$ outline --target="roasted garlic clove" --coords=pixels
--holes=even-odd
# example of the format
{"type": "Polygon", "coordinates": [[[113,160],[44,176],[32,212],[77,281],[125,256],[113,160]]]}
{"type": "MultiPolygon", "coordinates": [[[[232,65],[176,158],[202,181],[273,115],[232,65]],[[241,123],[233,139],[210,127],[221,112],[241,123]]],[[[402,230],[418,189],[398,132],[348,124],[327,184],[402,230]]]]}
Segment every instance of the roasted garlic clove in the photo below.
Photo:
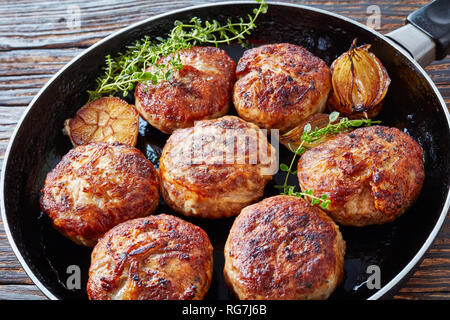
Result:
{"type": "Polygon", "coordinates": [[[357,47],[355,38],[349,50],[336,59],[331,65],[332,77],[332,89],[327,104],[330,111],[338,111],[343,115],[351,118],[363,116],[369,118],[376,116],[380,111],[390,83],[390,79],[386,70],[377,57],[369,51],[371,45],[369,44],[357,47]]]}
{"type": "MultiPolygon", "coordinates": [[[[285,133],[280,136],[280,142],[289,149],[293,151],[297,150],[297,149],[302,141],[301,138],[303,134],[305,127],[308,123],[313,131],[316,128],[320,129],[326,127],[330,122],[330,114],[319,113],[311,116],[307,118],[297,126],[289,131],[285,133]]],[[[309,149],[317,146],[318,145],[335,137],[335,134],[325,135],[318,140],[313,142],[309,143],[304,142],[302,147],[309,149]]],[[[351,128],[348,128],[342,131],[342,133],[351,131],[351,128]]],[[[333,123],[337,122],[342,118],[337,118],[333,123]]]]}
{"type": "Polygon", "coordinates": [[[132,146],[136,145],[139,126],[139,116],[133,105],[130,105],[121,99],[114,97],[104,97],[87,104],[78,110],[75,117],[64,122],[64,128],[63,132],[69,136],[72,143],[75,146],[83,145],[95,142],[115,143],[126,144],[132,146]]]}

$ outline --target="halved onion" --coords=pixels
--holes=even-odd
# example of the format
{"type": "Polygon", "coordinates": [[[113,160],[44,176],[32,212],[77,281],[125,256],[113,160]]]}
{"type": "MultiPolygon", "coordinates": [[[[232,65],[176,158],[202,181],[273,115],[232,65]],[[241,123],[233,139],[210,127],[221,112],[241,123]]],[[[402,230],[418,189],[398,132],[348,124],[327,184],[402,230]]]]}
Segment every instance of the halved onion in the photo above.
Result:
{"type": "Polygon", "coordinates": [[[134,147],[137,141],[139,126],[139,115],[135,109],[134,106],[119,98],[113,97],[103,97],[87,104],[78,110],[74,118],[68,119],[64,122],[64,128],[63,132],[68,135],[74,147],[95,142],[114,143],[126,144],[134,147]]]}
{"type": "MultiPolygon", "coordinates": [[[[302,141],[301,138],[303,134],[305,127],[308,123],[313,131],[316,128],[320,129],[326,127],[330,122],[330,114],[319,113],[310,116],[294,128],[280,136],[280,142],[289,149],[294,152],[296,151],[302,141]]],[[[318,145],[335,137],[335,134],[328,135],[323,135],[320,139],[310,143],[303,143],[302,148],[310,149],[318,145]]],[[[342,133],[351,131],[351,128],[347,128],[346,130],[341,131],[342,133]]],[[[342,118],[338,118],[334,123],[338,122],[342,118]]]]}
{"type": "Polygon", "coordinates": [[[364,116],[367,118],[375,117],[380,111],[390,83],[390,79],[385,68],[377,57],[372,53],[368,51],[372,45],[368,44],[357,47],[355,38],[349,50],[336,59],[331,65],[332,77],[332,91],[327,102],[328,108],[332,111],[339,111],[341,115],[346,116],[351,118],[364,116]]]}

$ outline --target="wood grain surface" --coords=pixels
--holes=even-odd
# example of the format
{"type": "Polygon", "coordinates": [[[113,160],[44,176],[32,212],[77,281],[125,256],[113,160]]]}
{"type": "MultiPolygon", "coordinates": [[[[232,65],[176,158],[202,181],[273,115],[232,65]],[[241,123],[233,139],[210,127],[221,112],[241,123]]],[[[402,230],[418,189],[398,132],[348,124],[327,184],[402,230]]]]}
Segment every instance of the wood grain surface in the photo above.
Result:
{"type": "MultiPolygon", "coordinates": [[[[86,48],[113,32],[130,24],[167,11],[214,1],[184,0],[161,0],[139,1],[124,0],[76,1],[63,1],[10,0],[0,2],[0,165],[1,165],[10,136],[26,107],[42,86],[63,66],[86,48]],[[79,11],[80,18],[78,27],[76,16],[79,11]]],[[[448,216],[437,238],[418,269],[397,294],[395,298],[408,299],[450,299],[450,220],[448,216]]],[[[370,14],[368,7],[375,4],[380,8],[381,22],[378,31],[386,33],[404,24],[405,17],[411,12],[427,3],[427,0],[410,0],[394,1],[390,0],[348,1],[283,1],[308,5],[337,13],[366,24],[370,14]]],[[[47,299],[24,273],[7,240],[2,223],[0,221],[0,299],[47,299]]],[[[450,106],[450,55],[444,60],[432,63],[426,70],[441,92],[448,106],[450,106]]]]}

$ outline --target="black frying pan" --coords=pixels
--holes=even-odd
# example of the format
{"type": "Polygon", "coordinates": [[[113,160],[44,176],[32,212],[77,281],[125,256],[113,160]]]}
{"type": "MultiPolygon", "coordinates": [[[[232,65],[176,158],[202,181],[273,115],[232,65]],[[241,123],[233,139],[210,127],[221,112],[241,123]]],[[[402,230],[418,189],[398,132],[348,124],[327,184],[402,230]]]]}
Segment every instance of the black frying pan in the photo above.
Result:
{"type": "MultiPolygon", "coordinates": [[[[330,64],[338,56],[349,48],[353,38],[358,37],[358,44],[371,43],[373,51],[380,59],[387,69],[392,81],[381,113],[378,117],[384,125],[400,128],[412,136],[423,147],[426,176],[421,194],[414,206],[392,224],[360,228],[340,227],[347,244],[344,281],[330,299],[375,299],[392,295],[399,284],[419,262],[437,234],[449,208],[450,164],[449,160],[450,144],[449,114],[443,100],[435,86],[418,63],[411,58],[410,53],[424,65],[436,57],[441,58],[449,51],[449,2],[445,0],[410,16],[410,24],[391,36],[408,48],[410,54],[393,41],[362,25],[343,17],[325,11],[297,5],[270,3],[268,12],[257,20],[258,29],[249,38],[254,44],[288,42],[303,46],[330,64]],[[366,271],[369,265],[378,265],[381,271],[381,289],[369,289],[365,283],[369,275],[366,271]],[[414,24],[423,29],[418,31],[414,24]]],[[[95,88],[95,78],[100,75],[105,56],[123,51],[127,45],[147,35],[164,36],[172,27],[175,20],[188,20],[193,17],[222,20],[244,16],[256,6],[254,2],[240,2],[198,6],[156,16],[122,30],[97,43],[72,61],[53,77],[32,101],[15,131],[5,156],[1,179],[2,217],[9,241],[23,267],[34,282],[51,299],[87,299],[85,288],[90,260],[91,249],[75,245],[52,228],[47,217],[39,211],[39,198],[45,176],[71,147],[69,139],[61,133],[64,120],[72,116],[87,100],[86,90],[95,88]],[[80,290],[66,288],[67,267],[75,264],[81,268],[82,286],[80,290]]],[[[215,249],[215,264],[213,280],[207,299],[233,299],[223,280],[223,246],[233,219],[215,220],[188,219],[207,231],[215,249]]],[[[155,164],[167,137],[142,121],[138,141],[138,146],[155,164]]],[[[244,50],[237,45],[223,47],[237,61],[244,50]]],[[[267,187],[266,196],[276,194],[273,184],[282,184],[283,174],[277,174],[272,184],[267,187]]],[[[293,154],[281,147],[280,161],[287,163],[293,154]]],[[[162,203],[156,212],[174,213],[162,203]]]]}

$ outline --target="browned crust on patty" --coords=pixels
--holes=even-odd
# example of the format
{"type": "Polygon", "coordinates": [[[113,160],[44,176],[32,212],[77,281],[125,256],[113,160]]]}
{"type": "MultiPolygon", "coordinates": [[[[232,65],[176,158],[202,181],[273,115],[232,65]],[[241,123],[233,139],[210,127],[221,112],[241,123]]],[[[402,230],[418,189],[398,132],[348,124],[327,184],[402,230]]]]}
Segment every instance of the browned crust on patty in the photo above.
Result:
{"type": "Polygon", "coordinates": [[[271,129],[278,129],[283,133],[294,127],[304,119],[313,114],[324,110],[327,97],[331,88],[331,72],[325,62],[302,47],[286,43],[265,45],[245,51],[237,66],[236,73],[238,79],[234,86],[233,101],[239,116],[264,128],[271,129]]]}
{"type": "Polygon", "coordinates": [[[205,296],[211,283],[213,265],[212,246],[207,235],[202,229],[175,216],[162,214],[131,220],[120,224],[109,231],[98,243],[92,253],[87,289],[90,300],[109,300],[114,298],[124,300],[199,300],[205,296]]]}
{"type": "Polygon", "coordinates": [[[337,226],[324,212],[300,198],[289,196],[275,196],[246,207],[236,219],[231,229],[225,247],[225,266],[224,273],[227,284],[232,289],[239,299],[282,299],[286,300],[303,299],[326,299],[342,280],[345,249],[345,243],[337,226]]]}
{"type": "MultiPolygon", "coordinates": [[[[181,70],[175,73],[171,81],[160,81],[157,85],[149,84],[138,84],[135,91],[136,107],[141,116],[153,126],[166,133],[170,133],[179,128],[191,127],[197,120],[217,118],[228,113],[231,96],[231,92],[235,79],[235,70],[236,66],[233,60],[228,56],[224,50],[214,47],[193,47],[178,52],[160,60],[158,64],[164,64],[176,54],[179,54],[183,66],[181,70]]],[[[147,71],[153,71],[152,66],[147,71]]]]}
{"type": "Polygon", "coordinates": [[[266,137],[257,126],[233,116],[226,116],[218,119],[199,121],[194,127],[176,130],[167,141],[161,156],[159,170],[161,185],[161,193],[166,203],[174,210],[187,216],[195,216],[209,218],[229,217],[238,214],[242,208],[263,196],[264,186],[273,178],[270,169],[276,162],[276,156],[275,149],[271,146],[266,137]],[[229,164],[225,158],[229,154],[233,155],[229,164]],[[257,151],[251,146],[259,146],[257,151]],[[256,154],[258,158],[251,158],[256,154]],[[230,143],[233,139],[234,145],[230,143]]]}
{"type": "Polygon", "coordinates": [[[348,134],[343,134],[308,151],[300,158],[298,165],[298,177],[302,190],[311,189],[318,194],[326,194],[331,202],[326,210],[339,224],[359,226],[391,222],[399,216],[415,201],[419,194],[425,177],[421,148],[410,136],[396,128],[391,128],[379,126],[360,128],[348,134]]]}
{"type": "Polygon", "coordinates": [[[48,173],[42,191],[41,208],[51,219],[55,228],[78,244],[93,246],[100,237],[113,226],[126,220],[151,214],[157,207],[159,200],[159,185],[157,172],[150,161],[137,149],[126,145],[113,145],[102,143],[95,143],[84,146],[80,146],[69,151],[52,171],[48,173]]]}

